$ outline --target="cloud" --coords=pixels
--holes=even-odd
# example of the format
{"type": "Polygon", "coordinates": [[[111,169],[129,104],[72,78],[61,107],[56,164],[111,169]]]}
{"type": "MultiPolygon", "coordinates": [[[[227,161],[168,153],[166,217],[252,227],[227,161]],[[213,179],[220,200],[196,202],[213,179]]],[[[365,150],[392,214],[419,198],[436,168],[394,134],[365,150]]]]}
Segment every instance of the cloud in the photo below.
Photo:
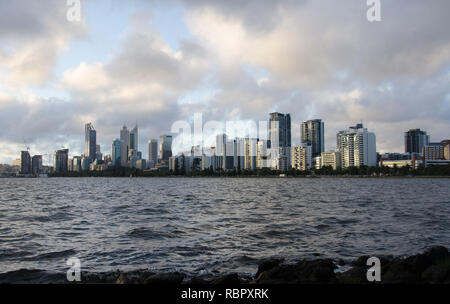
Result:
{"type": "Polygon", "coordinates": [[[327,149],[334,149],[336,132],[361,121],[371,130],[376,132],[379,151],[403,151],[403,132],[411,128],[424,128],[436,141],[449,136],[450,94],[448,87],[450,72],[450,22],[447,16],[450,6],[448,0],[437,0],[429,3],[417,0],[382,1],[382,21],[371,23],[366,20],[366,1],[259,0],[239,1],[178,0],[145,2],[135,0],[136,10],[128,18],[127,28],[118,36],[120,46],[102,59],[90,62],[73,53],[73,64],[56,80],[53,74],[60,53],[70,49],[71,41],[82,37],[91,29],[81,24],[67,22],[65,1],[1,1],[0,9],[0,126],[5,130],[0,137],[0,142],[11,147],[20,147],[24,137],[38,151],[51,151],[63,145],[69,145],[73,154],[83,153],[83,123],[94,122],[104,152],[109,153],[111,140],[119,135],[122,124],[140,124],[141,148],[145,154],[144,142],[169,131],[172,123],[178,120],[190,120],[195,112],[202,112],[205,120],[265,120],[271,111],[290,112],[293,118],[293,142],[298,142],[300,121],[319,117],[325,121],[327,149]],[[175,50],[165,40],[164,29],[157,28],[152,8],[162,3],[183,8],[189,37],[181,38],[175,50]],[[32,87],[50,88],[54,85],[69,96],[67,100],[43,97],[33,92],[32,87]]]}
{"type": "Polygon", "coordinates": [[[42,1],[12,0],[0,2],[0,82],[4,85],[19,87],[26,87],[32,85],[45,85],[47,81],[53,77],[53,71],[61,51],[67,50],[71,39],[82,37],[86,30],[85,26],[80,22],[69,22],[66,18],[67,7],[65,1],[51,0],[42,1]]]}

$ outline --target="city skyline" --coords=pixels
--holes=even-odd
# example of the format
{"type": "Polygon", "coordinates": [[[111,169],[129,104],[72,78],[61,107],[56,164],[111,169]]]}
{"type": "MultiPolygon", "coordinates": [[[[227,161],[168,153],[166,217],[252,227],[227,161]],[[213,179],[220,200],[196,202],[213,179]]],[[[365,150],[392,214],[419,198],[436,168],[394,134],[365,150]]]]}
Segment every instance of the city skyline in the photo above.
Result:
{"type": "MultiPolygon", "coordinates": [[[[167,161],[172,156],[184,154],[194,148],[194,145],[182,147],[175,151],[171,142],[179,136],[186,136],[182,132],[174,135],[165,134],[158,136],[159,140],[150,137],[142,147],[148,147],[147,154],[140,149],[138,136],[139,132],[138,125],[129,130],[125,123],[118,132],[119,136],[112,139],[106,150],[102,150],[100,145],[96,145],[97,139],[97,132],[92,122],[85,124],[85,144],[84,153],[71,152],[70,148],[55,149],[51,154],[31,153],[30,155],[41,156],[41,162],[48,166],[54,165],[56,155],[62,151],[68,151],[68,157],[88,158],[90,165],[95,159],[102,160],[104,156],[112,157],[113,163],[115,162],[114,154],[118,145],[121,160],[120,165],[126,167],[132,156],[140,156],[136,159],[145,159],[149,161],[153,159],[167,161]],[[165,138],[169,138],[169,144],[164,146],[164,150],[169,151],[169,155],[164,156],[163,145],[165,138]],[[152,144],[156,155],[150,158],[150,144],[152,144]],[[47,161],[43,159],[43,155],[49,156],[47,161]],[[101,151],[109,151],[102,154],[101,151]]],[[[286,148],[306,146],[311,146],[311,158],[319,156],[325,152],[336,152],[342,149],[341,144],[341,134],[359,134],[358,130],[367,131],[362,122],[352,126],[343,128],[335,134],[335,146],[331,149],[323,149],[326,143],[324,134],[326,129],[325,122],[321,119],[313,119],[300,123],[300,134],[298,138],[291,136],[292,130],[290,118],[292,114],[275,112],[269,114],[266,131],[262,131],[267,138],[260,138],[261,131],[257,131],[259,136],[252,136],[248,134],[242,137],[238,136],[232,137],[227,134],[225,130],[215,130],[216,145],[207,146],[205,136],[211,136],[205,133],[204,127],[210,122],[202,125],[203,139],[200,151],[206,151],[212,148],[219,154],[226,153],[219,148],[218,137],[225,136],[224,146],[230,139],[236,141],[240,139],[250,139],[267,140],[271,143],[274,139],[281,144],[275,144],[272,148],[286,148]],[[318,153],[314,153],[315,145],[318,145],[318,153]],[[279,123],[280,118],[283,123],[280,127],[279,123]]],[[[404,137],[404,146],[402,151],[389,150],[389,152],[379,151],[376,147],[376,136],[374,132],[369,132],[369,136],[373,136],[371,140],[375,152],[379,154],[412,154],[416,153],[421,154],[423,147],[436,144],[449,139],[443,138],[433,142],[430,140],[431,136],[426,131],[416,128],[412,128],[402,133],[404,137]],[[411,150],[412,141],[415,135],[420,143],[415,144],[418,148],[411,150]]],[[[372,156],[371,164],[376,165],[372,156]]],[[[24,150],[32,150],[27,146],[24,150]]],[[[192,132],[193,137],[198,136],[192,132]]],[[[16,158],[13,163],[20,160],[16,158]]],[[[241,123],[236,121],[237,125],[241,123]]],[[[367,160],[362,162],[367,163],[367,160]]]]}
{"type": "Polygon", "coordinates": [[[340,3],[333,1],[249,1],[241,7],[232,1],[134,1],[132,5],[115,1],[83,1],[82,22],[68,22],[66,1],[46,0],[38,5],[22,0],[1,2],[0,18],[3,22],[0,37],[2,71],[0,78],[0,163],[12,164],[20,150],[28,148],[45,157],[61,147],[70,147],[71,155],[81,155],[85,149],[82,126],[90,122],[94,124],[102,151],[109,151],[118,125],[139,123],[139,140],[143,155],[148,155],[148,140],[167,133],[167,122],[192,119],[193,112],[203,112],[206,120],[264,120],[267,112],[292,113],[292,139],[299,139],[301,123],[318,117],[327,123],[325,130],[325,150],[335,149],[335,133],[360,121],[377,135],[377,151],[382,152],[403,152],[403,132],[413,128],[420,128],[432,135],[431,142],[447,137],[450,124],[450,95],[447,87],[450,80],[449,21],[445,13],[450,9],[448,1],[442,0],[433,5],[417,1],[390,1],[383,4],[383,20],[372,24],[366,20],[367,6],[359,0],[340,3]],[[411,20],[417,20],[416,26],[410,27],[411,20]]]}

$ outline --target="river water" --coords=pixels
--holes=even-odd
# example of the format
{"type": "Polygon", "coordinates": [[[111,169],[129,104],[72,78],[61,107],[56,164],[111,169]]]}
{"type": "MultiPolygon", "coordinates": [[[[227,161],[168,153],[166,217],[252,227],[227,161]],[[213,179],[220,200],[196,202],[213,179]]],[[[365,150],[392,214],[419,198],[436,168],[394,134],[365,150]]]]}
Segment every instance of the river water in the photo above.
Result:
{"type": "Polygon", "coordinates": [[[180,271],[189,275],[237,272],[251,275],[263,259],[276,257],[291,261],[303,258],[322,257],[349,260],[365,255],[409,255],[421,252],[434,245],[450,246],[450,179],[392,178],[154,178],[71,178],[46,179],[0,179],[0,274],[23,269],[37,269],[52,273],[65,273],[69,268],[66,264],[67,258],[76,257],[80,259],[83,271],[98,272],[121,270],[151,269],[157,271],[180,271]]]}

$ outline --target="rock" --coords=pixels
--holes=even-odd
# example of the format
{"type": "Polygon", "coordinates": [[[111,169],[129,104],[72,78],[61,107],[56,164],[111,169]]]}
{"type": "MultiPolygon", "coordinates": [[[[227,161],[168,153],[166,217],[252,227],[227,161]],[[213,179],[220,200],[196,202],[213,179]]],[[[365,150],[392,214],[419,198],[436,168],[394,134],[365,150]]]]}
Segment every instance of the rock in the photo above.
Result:
{"type": "Polygon", "coordinates": [[[116,281],[116,284],[130,284],[130,281],[128,279],[125,274],[120,274],[116,281]]]}
{"type": "Polygon", "coordinates": [[[434,284],[440,284],[445,283],[445,282],[450,280],[450,269],[448,268],[437,265],[433,265],[428,268],[422,273],[421,277],[421,281],[424,282],[434,284]]]}
{"type": "Polygon", "coordinates": [[[181,284],[185,277],[183,274],[179,273],[163,273],[161,274],[155,274],[151,275],[145,279],[144,284],[151,285],[177,285],[181,284]]]}
{"type": "Polygon", "coordinates": [[[367,275],[367,269],[362,267],[354,267],[342,273],[339,273],[336,275],[338,283],[341,284],[365,284],[369,283],[367,280],[366,273],[367,275]]]}
{"type": "Polygon", "coordinates": [[[222,277],[216,279],[211,282],[211,284],[230,285],[237,285],[241,283],[239,277],[236,273],[234,273],[232,274],[226,275],[222,277]]]}
{"type": "Polygon", "coordinates": [[[409,284],[418,283],[419,279],[419,275],[415,272],[411,264],[401,259],[395,259],[386,265],[381,267],[381,279],[382,283],[387,284],[409,284]]]}
{"type": "Polygon", "coordinates": [[[258,278],[262,272],[267,271],[276,267],[279,266],[282,261],[278,259],[273,259],[265,261],[259,265],[255,278],[258,278]]]}
{"type": "Polygon", "coordinates": [[[294,265],[281,265],[273,268],[262,273],[257,280],[257,283],[262,284],[317,284],[336,283],[336,278],[334,271],[335,266],[331,260],[320,259],[311,261],[304,260],[294,265]]]}

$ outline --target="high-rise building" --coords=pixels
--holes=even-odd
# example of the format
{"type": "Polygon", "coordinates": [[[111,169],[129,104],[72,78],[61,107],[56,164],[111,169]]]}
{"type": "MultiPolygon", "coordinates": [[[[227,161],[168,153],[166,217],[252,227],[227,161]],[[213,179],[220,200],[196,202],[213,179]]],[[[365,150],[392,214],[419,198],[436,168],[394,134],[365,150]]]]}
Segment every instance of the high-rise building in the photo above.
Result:
{"type": "Polygon", "coordinates": [[[32,157],[32,166],[31,173],[34,175],[38,175],[42,173],[42,163],[43,159],[42,155],[36,155],[32,157]]]}
{"type": "Polygon", "coordinates": [[[136,157],[139,150],[138,145],[138,127],[137,125],[131,130],[129,138],[129,148],[135,151],[136,157]]]}
{"type": "MultiPolygon", "coordinates": [[[[58,173],[63,173],[68,172],[69,149],[61,149],[63,150],[58,150],[55,152],[54,159],[54,171],[58,173]]],[[[84,157],[88,159],[90,158],[86,157],[84,157]]]]}
{"type": "Polygon", "coordinates": [[[225,134],[220,134],[216,136],[216,149],[215,151],[218,158],[217,160],[221,165],[217,168],[220,169],[226,170],[226,151],[227,135],[225,134]]]}
{"type": "Polygon", "coordinates": [[[158,142],[156,139],[152,139],[148,141],[148,155],[149,165],[153,167],[155,165],[156,165],[158,158],[158,142]]]}
{"type": "Polygon", "coordinates": [[[347,130],[341,131],[337,134],[337,143],[338,151],[341,155],[341,163],[342,167],[350,167],[354,166],[359,167],[363,165],[368,166],[377,166],[376,137],[373,132],[368,132],[367,128],[364,128],[362,123],[352,127],[347,130]]]}
{"type": "Polygon", "coordinates": [[[250,138],[251,139],[246,139],[245,152],[244,169],[249,170],[255,170],[257,166],[256,167],[257,151],[257,147],[258,139],[254,139],[250,138]]]}
{"type": "Polygon", "coordinates": [[[270,114],[269,127],[269,136],[271,148],[276,148],[291,147],[291,119],[290,114],[283,114],[275,112],[270,114]]]}
{"type": "Polygon", "coordinates": [[[101,161],[103,157],[102,153],[101,152],[101,147],[100,145],[96,145],[96,155],[95,159],[98,161],[101,161]]]}
{"type": "Polygon", "coordinates": [[[73,158],[73,162],[72,169],[74,172],[80,172],[82,168],[81,169],[81,165],[82,157],[78,156],[74,156],[73,158]]]}
{"type": "Polygon", "coordinates": [[[228,140],[226,143],[225,150],[226,154],[225,161],[225,170],[232,170],[238,167],[237,148],[237,144],[236,140],[228,140]]]}
{"type": "Polygon", "coordinates": [[[111,146],[111,161],[113,166],[118,167],[122,165],[122,161],[121,160],[122,154],[121,150],[123,146],[123,142],[120,140],[118,139],[114,139],[111,146]]]}
{"type": "Polygon", "coordinates": [[[172,158],[172,136],[170,135],[164,135],[160,136],[160,154],[161,160],[166,161],[168,161],[171,156],[172,158]]]}
{"type": "Polygon", "coordinates": [[[430,140],[430,138],[425,131],[421,131],[420,129],[412,129],[407,132],[405,132],[404,140],[405,144],[405,153],[413,153],[422,154],[423,150],[423,147],[428,145],[430,140]]]}
{"type": "Polygon", "coordinates": [[[301,142],[312,148],[312,156],[313,158],[321,155],[322,152],[324,152],[324,124],[321,119],[316,119],[314,120],[310,120],[302,123],[301,130],[301,142]]]}
{"type": "Polygon", "coordinates": [[[89,158],[92,163],[96,158],[96,150],[97,146],[96,141],[96,131],[93,126],[92,123],[89,123],[85,125],[85,157],[89,158]]]}
{"type": "Polygon", "coordinates": [[[127,128],[125,124],[120,132],[120,141],[124,142],[122,144],[123,150],[121,151],[125,156],[123,159],[121,156],[121,165],[125,167],[127,166],[128,159],[130,146],[129,147],[130,139],[130,132],[127,128]]]}
{"type": "Polygon", "coordinates": [[[301,144],[301,145],[294,147],[291,148],[291,167],[297,170],[304,171],[311,169],[312,165],[312,147],[308,145],[304,144],[301,144]]]}
{"type": "Polygon", "coordinates": [[[20,174],[31,174],[31,165],[32,165],[31,161],[31,157],[28,151],[21,151],[20,166],[20,174]]]}
{"type": "Polygon", "coordinates": [[[246,169],[245,168],[246,150],[247,150],[248,140],[247,138],[246,138],[236,138],[236,162],[237,166],[236,167],[242,170],[246,169]]]}

